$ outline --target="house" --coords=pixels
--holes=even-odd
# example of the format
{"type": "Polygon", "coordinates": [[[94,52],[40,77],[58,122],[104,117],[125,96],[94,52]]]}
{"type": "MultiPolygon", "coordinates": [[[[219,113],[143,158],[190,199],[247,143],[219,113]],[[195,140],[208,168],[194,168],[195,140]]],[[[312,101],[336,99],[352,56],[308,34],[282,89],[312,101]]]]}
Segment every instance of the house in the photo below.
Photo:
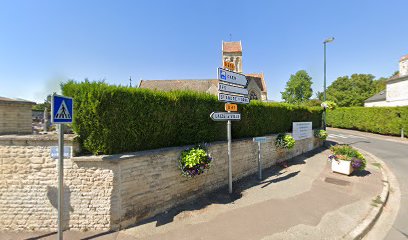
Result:
{"type": "Polygon", "coordinates": [[[408,106],[408,55],[404,55],[400,60],[399,65],[399,74],[396,75],[388,79],[386,83],[386,89],[367,99],[364,104],[365,107],[369,107],[392,106],[408,106]]]}
{"type": "MultiPolygon", "coordinates": [[[[215,79],[189,79],[167,80],[141,80],[138,87],[162,91],[185,90],[190,90],[217,95],[218,93],[218,80],[214,78],[215,79]]],[[[245,74],[248,81],[248,85],[247,87],[250,100],[254,99],[263,101],[267,101],[267,91],[266,84],[263,73],[251,73],[245,74]]],[[[222,42],[222,61],[233,62],[235,66],[234,72],[242,73],[242,44],[240,40],[239,42],[222,42]]]]}
{"type": "Polygon", "coordinates": [[[15,99],[0,97],[0,134],[32,134],[32,105],[36,104],[33,102],[21,99],[15,99]]]}

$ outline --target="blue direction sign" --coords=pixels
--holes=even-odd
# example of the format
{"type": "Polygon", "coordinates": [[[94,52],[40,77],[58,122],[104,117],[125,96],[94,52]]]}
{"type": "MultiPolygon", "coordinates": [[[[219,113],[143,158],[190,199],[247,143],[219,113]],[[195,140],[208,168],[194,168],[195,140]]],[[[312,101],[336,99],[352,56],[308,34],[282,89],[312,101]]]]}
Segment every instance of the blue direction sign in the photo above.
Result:
{"type": "Polygon", "coordinates": [[[68,97],[56,95],[55,94],[52,96],[51,109],[51,122],[54,123],[61,124],[68,123],[72,123],[73,117],[73,99],[68,97]]]}
{"type": "Polygon", "coordinates": [[[218,79],[221,81],[238,85],[246,87],[248,82],[245,75],[230,71],[226,70],[222,68],[219,68],[217,69],[218,79]]]}

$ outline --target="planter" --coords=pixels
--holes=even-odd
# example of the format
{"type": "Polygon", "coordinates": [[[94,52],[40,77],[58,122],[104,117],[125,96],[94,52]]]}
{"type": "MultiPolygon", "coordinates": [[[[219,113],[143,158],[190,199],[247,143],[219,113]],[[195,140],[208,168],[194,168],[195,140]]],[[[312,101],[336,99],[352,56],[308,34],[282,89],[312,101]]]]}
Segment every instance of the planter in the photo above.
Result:
{"type": "Polygon", "coordinates": [[[342,160],[338,159],[332,159],[331,163],[332,167],[332,171],[335,172],[347,175],[350,175],[353,171],[352,164],[351,166],[351,161],[342,160]]]}

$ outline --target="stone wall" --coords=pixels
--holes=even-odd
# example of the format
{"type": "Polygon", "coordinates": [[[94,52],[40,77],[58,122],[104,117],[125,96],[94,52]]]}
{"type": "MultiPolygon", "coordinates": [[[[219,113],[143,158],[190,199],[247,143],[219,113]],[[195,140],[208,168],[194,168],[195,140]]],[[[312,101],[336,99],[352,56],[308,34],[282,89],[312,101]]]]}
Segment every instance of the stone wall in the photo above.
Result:
{"type": "Polygon", "coordinates": [[[0,102],[0,134],[30,134],[32,131],[32,109],[31,111],[32,103],[8,103],[0,102]]]}
{"type": "MultiPolygon", "coordinates": [[[[209,171],[197,177],[192,179],[181,176],[177,164],[180,153],[185,147],[167,148],[133,153],[126,155],[121,154],[106,156],[83,156],[65,160],[64,178],[65,194],[64,198],[66,226],[73,230],[104,230],[121,228],[164,211],[176,205],[184,203],[211,191],[228,184],[227,157],[227,144],[223,142],[216,142],[209,147],[209,151],[214,159],[212,167],[209,171]]],[[[56,139],[28,139],[2,136],[0,142],[0,230],[55,230],[57,213],[57,174],[56,161],[49,157],[50,146],[56,145],[56,139]]],[[[232,145],[233,161],[233,175],[234,181],[257,172],[257,144],[249,140],[235,140],[232,145]]],[[[278,162],[311,150],[321,145],[321,141],[313,138],[297,141],[294,149],[287,151],[277,151],[272,143],[262,143],[262,151],[263,167],[266,168],[278,162]]],[[[65,144],[73,145],[72,137],[65,144]]]]}

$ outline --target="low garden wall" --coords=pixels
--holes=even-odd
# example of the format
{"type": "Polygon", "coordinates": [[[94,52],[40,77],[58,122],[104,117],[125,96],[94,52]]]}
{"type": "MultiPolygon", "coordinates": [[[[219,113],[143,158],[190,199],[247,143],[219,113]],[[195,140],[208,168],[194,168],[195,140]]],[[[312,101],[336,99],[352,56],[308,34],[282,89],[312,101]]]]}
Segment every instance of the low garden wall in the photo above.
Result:
{"type": "MultiPolygon", "coordinates": [[[[74,230],[103,230],[118,229],[155,215],[172,207],[186,202],[228,184],[227,142],[214,142],[207,149],[214,159],[210,170],[194,178],[188,178],[181,176],[177,165],[180,154],[186,147],[175,147],[124,154],[95,156],[82,156],[64,160],[64,211],[65,227],[74,230]]],[[[57,226],[57,169],[56,160],[50,158],[50,147],[58,145],[56,136],[0,136],[0,231],[31,230],[55,230],[57,226]]],[[[257,172],[257,144],[250,139],[234,140],[232,145],[233,163],[233,179],[236,180],[257,172]]],[[[297,141],[294,149],[277,151],[273,143],[262,143],[263,169],[277,163],[321,146],[322,142],[314,137],[297,141]]],[[[72,137],[68,137],[65,144],[74,146],[74,151],[79,150],[72,137]]],[[[272,134],[273,139],[277,136],[272,134]]]]}

